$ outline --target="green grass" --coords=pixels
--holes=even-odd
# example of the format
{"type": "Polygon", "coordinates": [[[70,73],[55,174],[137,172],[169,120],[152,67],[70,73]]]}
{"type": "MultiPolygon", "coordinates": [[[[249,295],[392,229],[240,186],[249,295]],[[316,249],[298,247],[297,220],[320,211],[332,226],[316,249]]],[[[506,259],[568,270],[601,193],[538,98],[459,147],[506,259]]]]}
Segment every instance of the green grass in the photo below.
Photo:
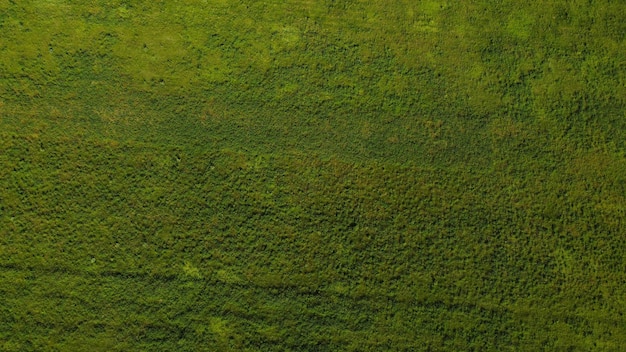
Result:
{"type": "Polygon", "coordinates": [[[400,350],[404,351],[623,350],[626,345],[626,241],[626,73],[626,9],[617,1],[550,1],[523,3],[508,1],[134,1],[0,1],[0,311],[0,351],[216,351],[331,351],[400,350]]]}

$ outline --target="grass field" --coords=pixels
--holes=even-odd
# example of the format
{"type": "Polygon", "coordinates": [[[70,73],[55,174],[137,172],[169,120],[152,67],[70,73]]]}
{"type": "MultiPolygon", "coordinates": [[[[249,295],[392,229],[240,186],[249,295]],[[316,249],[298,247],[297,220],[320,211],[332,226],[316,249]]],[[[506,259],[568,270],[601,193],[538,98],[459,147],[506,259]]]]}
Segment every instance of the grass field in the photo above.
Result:
{"type": "Polygon", "coordinates": [[[622,1],[364,0],[201,0],[153,1],[0,0],[0,351],[623,351],[626,347],[626,8],[622,1]]]}

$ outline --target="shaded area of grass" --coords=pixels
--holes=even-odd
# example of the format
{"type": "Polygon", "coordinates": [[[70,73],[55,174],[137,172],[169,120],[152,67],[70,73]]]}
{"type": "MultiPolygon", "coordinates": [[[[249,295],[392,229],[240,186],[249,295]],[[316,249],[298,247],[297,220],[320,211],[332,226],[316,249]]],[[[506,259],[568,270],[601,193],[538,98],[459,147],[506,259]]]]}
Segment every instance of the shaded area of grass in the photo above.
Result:
{"type": "MultiPolygon", "coordinates": [[[[538,167],[531,177],[493,169],[480,171],[432,169],[386,163],[357,164],[302,155],[263,156],[231,151],[198,152],[182,148],[55,138],[42,134],[37,139],[3,135],[12,145],[4,149],[3,167],[10,175],[3,179],[2,251],[3,255],[4,337],[8,347],[42,349],[102,344],[102,349],[153,348],[314,349],[411,349],[418,341],[426,347],[498,349],[504,346],[584,346],[619,344],[622,321],[623,242],[612,234],[622,232],[623,173],[624,161],[606,156],[593,167],[573,166],[556,173],[538,167]],[[598,181],[598,170],[616,185],[598,181]],[[25,326],[36,328],[29,334],[18,334],[25,326]]],[[[588,156],[580,156],[576,162],[589,165],[588,156]]]]}

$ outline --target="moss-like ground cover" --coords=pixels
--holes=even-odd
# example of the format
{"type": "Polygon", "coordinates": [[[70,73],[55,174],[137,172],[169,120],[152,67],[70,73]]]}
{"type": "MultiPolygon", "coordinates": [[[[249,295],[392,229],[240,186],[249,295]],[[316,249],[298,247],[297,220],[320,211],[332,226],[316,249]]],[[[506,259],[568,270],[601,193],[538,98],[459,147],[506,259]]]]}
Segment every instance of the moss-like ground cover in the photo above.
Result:
{"type": "Polygon", "coordinates": [[[140,1],[0,0],[0,351],[257,351],[385,351],[624,350],[626,343],[626,8],[621,1],[388,1],[332,0],[242,1],[216,0],[140,1]]]}

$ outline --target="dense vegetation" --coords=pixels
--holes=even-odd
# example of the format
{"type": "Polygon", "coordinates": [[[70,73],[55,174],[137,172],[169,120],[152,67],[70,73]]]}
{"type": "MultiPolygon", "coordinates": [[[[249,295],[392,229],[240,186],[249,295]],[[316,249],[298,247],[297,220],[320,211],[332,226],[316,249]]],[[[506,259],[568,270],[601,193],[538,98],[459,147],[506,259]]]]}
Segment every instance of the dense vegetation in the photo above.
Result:
{"type": "Polygon", "coordinates": [[[621,1],[511,1],[207,0],[153,1],[0,0],[0,351],[67,351],[364,350],[449,351],[564,350],[620,351],[626,346],[626,8],[621,1]]]}

